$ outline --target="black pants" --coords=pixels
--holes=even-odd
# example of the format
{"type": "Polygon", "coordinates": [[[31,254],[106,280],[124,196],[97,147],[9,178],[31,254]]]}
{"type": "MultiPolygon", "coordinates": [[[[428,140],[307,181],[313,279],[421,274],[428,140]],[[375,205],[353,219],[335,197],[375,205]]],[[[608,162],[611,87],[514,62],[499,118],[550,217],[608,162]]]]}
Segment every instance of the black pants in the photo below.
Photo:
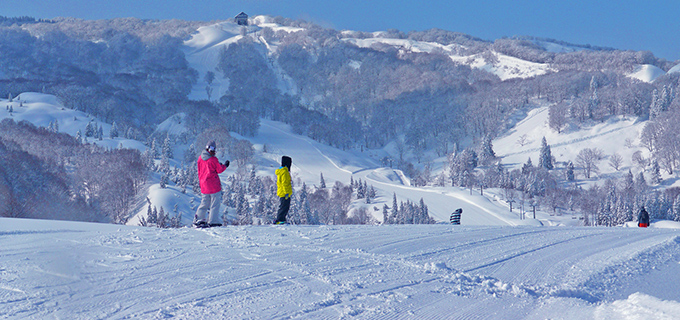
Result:
{"type": "Polygon", "coordinates": [[[287,199],[284,197],[280,197],[280,202],[279,209],[278,209],[276,222],[284,222],[286,221],[286,217],[290,208],[291,199],[289,196],[287,199]]]}

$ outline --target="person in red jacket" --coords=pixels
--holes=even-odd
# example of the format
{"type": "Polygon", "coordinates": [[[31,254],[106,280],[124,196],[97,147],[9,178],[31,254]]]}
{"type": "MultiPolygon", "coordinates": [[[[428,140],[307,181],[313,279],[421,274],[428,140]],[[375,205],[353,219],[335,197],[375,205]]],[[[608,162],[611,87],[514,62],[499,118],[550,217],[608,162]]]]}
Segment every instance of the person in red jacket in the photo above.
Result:
{"type": "Polygon", "coordinates": [[[204,227],[221,226],[219,212],[222,195],[222,191],[221,182],[218,174],[224,172],[230,163],[227,159],[224,164],[220,163],[215,155],[216,149],[216,145],[215,141],[211,141],[199,157],[197,163],[199,182],[202,195],[202,200],[195,215],[194,226],[203,228],[204,227]],[[209,210],[209,220],[206,222],[206,215],[209,210]]]}

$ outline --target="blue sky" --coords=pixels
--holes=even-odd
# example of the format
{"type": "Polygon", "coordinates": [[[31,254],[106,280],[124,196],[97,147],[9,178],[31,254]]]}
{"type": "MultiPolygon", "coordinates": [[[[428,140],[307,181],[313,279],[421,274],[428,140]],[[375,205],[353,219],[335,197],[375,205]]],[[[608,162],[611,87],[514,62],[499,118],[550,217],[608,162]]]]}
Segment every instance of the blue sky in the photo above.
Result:
{"type": "Polygon", "coordinates": [[[559,1],[533,0],[437,0],[433,1],[391,0],[360,1],[350,0],[332,1],[314,0],[90,0],[0,0],[0,16],[30,16],[38,18],[71,17],[87,19],[102,19],[120,17],[135,17],[148,19],[220,20],[232,17],[241,11],[254,15],[262,14],[308,20],[327,27],[365,31],[396,29],[406,31],[436,28],[464,33],[487,40],[492,40],[505,36],[526,35],[549,38],[580,44],[588,44],[627,50],[650,50],[658,57],[674,60],[680,59],[680,0],[620,0],[616,1],[580,0],[559,1]]]}

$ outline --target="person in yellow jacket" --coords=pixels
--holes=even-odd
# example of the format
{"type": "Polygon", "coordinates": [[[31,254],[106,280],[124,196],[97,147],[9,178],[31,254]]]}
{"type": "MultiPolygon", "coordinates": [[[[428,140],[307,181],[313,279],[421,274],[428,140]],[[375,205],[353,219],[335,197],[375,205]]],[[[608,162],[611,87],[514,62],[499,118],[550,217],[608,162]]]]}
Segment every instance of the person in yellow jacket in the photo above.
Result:
{"type": "Polygon", "coordinates": [[[290,208],[291,197],[293,192],[290,172],[292,163],[292,159],[287,156],[283,156],[281,162],[281,167],[275,171],[277,178],[277,195],[280,199],[280,203],[275,224],[286,224],[286,217],[290,208]]]}

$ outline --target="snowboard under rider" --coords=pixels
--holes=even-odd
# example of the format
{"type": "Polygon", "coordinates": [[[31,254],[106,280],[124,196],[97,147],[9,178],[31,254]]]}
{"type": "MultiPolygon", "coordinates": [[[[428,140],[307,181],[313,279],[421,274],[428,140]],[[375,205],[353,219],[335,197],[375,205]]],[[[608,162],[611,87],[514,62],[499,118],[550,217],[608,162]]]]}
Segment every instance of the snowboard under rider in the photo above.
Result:
{"type": "Polygon", "coordinates": [[[639,213],[638,220],[638,226],[641,227],[645,228],[649,226],[650,221],[649,220],[649,215],[647,211],[645,209],[643,205],[639,213]]]}
{"type": "Polygon", "coordinates": [[[224,172],[231,162],[227,159],[223,164],[219,162],[215,155],[216,151],[216,142],[211,140],[197,160],[198,175],[202,197],[202,199],[195,215],[194,226],[199,227],[221,226],[219,212],[222,195],[222,191],[221,182],[218,174],[224,172]],[[209,210],[209,218],[206,222],[206,215],[209,210]]]}
{"type": "Polygon", "coordinates": [[[283,156],[281,162],[281,167],[275,171],[277,178],[277,195],[280,199],[279,210],[278,208],[275,224],[286,224],[286,217],[290,208],[291,198],[293,190],[290,172],[292,163],[292,159],[287,156],[283,156]]]}

